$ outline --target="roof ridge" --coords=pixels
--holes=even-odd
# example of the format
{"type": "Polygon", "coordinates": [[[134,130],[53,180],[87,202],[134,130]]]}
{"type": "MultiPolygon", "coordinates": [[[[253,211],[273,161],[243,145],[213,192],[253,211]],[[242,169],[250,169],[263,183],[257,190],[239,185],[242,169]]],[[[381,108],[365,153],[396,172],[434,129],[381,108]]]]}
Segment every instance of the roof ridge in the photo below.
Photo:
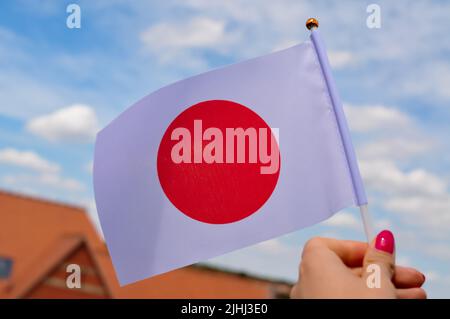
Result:
{"type": "MultiPolygon", "coordinates": [[[[64,239],[71,240],[68,247],[64,247],[63,251],[51,251],[51,258],[55,253],[56,258],[52,263],[44,264],[44,267],[37,268],[36,265],[35,260],[31,260],[18,276],[15,278],[15,282],[11,282],[10,291],[9,293],[12,298],[21,298],[25,294],[45,276],[49,273],[56,264],[58,262],[69,255],[74,250],[85,242],[84,237],[82,236],[60,236],[64,239]],[[22,281],[25,277],[29,280],[22,281]],[[31,278],[27,277],[31,272],[31,278]]],[[[56,238],[39,253],[36,259],[39,260],[44,256],[48,256],[50,252],[49,248],[54,248],[57,246],[67,244],[57,238],[56,238]]]]}
{"type": "Polygon", "coordinates": [[[218,272],[226,274],[229,274],[251,279],[280,284],[294,285],[292,281],[287,279],[279,278],[272,276],[268,276],[260,275],[255,273],[242,270],[236,270],[229,267],[209,264],[210,263],[201,262],[189,265],[194,268],[201,269],[218,272]]]}
{"type": "Polygon", "coordinates": [[[41,203],[46,204],[68,208],[79,210],[85,213],[86,213],[86,208],[82,206],[70,203],[64,202],[59,200],[47,198],[41,198],[36,195],[26,194],[15,191],[10,190],[0,189],[0,195],[4,194],[4,195],[32,201],[41,203]]]}

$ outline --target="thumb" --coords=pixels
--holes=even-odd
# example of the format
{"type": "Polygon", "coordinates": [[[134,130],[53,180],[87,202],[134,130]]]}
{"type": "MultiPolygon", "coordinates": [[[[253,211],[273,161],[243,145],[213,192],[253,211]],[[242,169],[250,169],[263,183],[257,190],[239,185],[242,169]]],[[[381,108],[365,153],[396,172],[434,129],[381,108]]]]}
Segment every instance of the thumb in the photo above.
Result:
{"type": "Polygon", "coordinates": [[[376,237],[368,248],[364,257],[363,266],[363,277],[367,278],[369,276],[379,269],[381,277],[381,282],[391,281],[394,274],[395,264],[395,240],[393,235],[391,231],[387,230],[382,230],[376,237]]]}

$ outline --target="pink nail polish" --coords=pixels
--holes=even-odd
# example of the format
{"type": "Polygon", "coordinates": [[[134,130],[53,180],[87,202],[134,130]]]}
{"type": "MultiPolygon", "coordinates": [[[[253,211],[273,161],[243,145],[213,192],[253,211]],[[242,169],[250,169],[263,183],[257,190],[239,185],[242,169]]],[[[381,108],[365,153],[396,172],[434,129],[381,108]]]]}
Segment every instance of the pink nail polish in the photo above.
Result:
{"type": "Polygon", "coordinates": [[[394,252],[395,246],[395,240],[393,235],[391,231],[387,230],[383,230],[377,235],[375,243],[375,249],[383,251],[391,254],[394,252]]]}

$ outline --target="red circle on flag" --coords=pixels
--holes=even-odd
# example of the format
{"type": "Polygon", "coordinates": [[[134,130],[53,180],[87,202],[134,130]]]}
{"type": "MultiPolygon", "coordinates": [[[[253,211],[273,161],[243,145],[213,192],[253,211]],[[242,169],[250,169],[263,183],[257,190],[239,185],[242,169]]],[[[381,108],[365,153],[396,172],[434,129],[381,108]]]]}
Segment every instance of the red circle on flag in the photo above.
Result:
{"type": "Polygon", "coordinates": [[[157,161],[158,177],[164,192],[173,205],[186,215],[198,221],[214,224],[224,224],[239,221],[258,211],[270,197],[276,186],[280,170],[280,155],[278,145],[267,123],[257,114],[249,108],[235,102],[223,100],[209,100],[191,106],[176,117],[166,130],[159,147],[157,161]]]}

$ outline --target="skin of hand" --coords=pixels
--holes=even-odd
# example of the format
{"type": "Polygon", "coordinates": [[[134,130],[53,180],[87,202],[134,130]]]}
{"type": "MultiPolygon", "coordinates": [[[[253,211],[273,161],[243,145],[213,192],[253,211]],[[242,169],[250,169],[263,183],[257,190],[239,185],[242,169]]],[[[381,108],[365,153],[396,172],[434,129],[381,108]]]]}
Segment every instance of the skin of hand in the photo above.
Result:
{"type": "Polygon", "coordinates": [[[309,240],[305,245],[302,254],[302,258],[299,269],[299,280],[291,290],[291,298],[306,298],[310,299],[319,298],[378,298],[389,299],[393,298],[408,299],[413,298],[426,299],[426,292],[421,287],[425,281],[425,276],[414,268],[395,266],[395,250],[394,237],[390,231],[385,230],[380,232],[370,245],[362,242],[317,237],[309,240]],[[369,288],[367,279],[373,272],[373,268],[367,268],[372,264],[379,265],[380,275],[380,288],[369,288]]]}

